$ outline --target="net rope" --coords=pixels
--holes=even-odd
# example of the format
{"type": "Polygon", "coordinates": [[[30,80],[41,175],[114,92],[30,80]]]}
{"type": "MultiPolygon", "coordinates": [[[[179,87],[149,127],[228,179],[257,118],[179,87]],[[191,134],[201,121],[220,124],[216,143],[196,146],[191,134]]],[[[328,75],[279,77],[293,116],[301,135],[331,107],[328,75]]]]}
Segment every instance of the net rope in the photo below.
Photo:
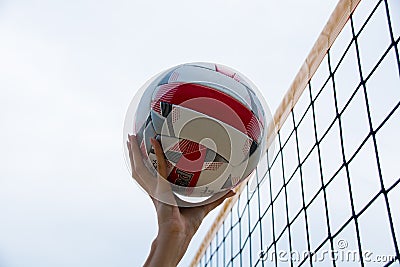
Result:
{"type": "Polygon", "coordinates": [[[400,219],[400,171],[396,160],[400,143],[397,136],[400,131],[400,63],[398,50],[400,27],[399,15],[392,10],[400,6],[396,0],[371,0],[355,1],[341,0],[297,75],[274,116],[275,126],[268,129],[268,145],[275,138],[278,150],[275,154],[267,153],[254,174],[258,186],[253,192],[248,184],[243,184],[238,188],[239,194],[225,202],[194,257],[191,266],[322,266],[338,266],[346,262],[353,266],[388,266],[400,263],[399,249],[400,219]]]}

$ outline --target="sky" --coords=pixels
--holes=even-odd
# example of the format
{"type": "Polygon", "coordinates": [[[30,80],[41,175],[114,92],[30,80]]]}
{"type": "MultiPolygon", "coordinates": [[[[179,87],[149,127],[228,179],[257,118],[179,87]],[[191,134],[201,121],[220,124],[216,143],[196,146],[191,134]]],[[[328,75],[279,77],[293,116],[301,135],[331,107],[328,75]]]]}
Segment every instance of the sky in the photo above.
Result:
{"type": "MultiPolygon", "coordinates": [[[[131,179],[123,158],[122,135],[125,113],[134,94],[146,80],[162,70],[181,63],[200,61],[220,63],[235,68],[251,79],[261,90],[273,113],[278,105],[319,34],[336,4],[337,0],[276,1],[244,0],[166,1],[49,1],[1,0],[0,5],[0,216],[0,267],[38,266],[140,266],[145,260],[157,231],[155,213],[149,198],[131,179]]],[[[181,266],[187,266],[216,214],[217,210],[206,218],[181,262],[181,266]]]]}

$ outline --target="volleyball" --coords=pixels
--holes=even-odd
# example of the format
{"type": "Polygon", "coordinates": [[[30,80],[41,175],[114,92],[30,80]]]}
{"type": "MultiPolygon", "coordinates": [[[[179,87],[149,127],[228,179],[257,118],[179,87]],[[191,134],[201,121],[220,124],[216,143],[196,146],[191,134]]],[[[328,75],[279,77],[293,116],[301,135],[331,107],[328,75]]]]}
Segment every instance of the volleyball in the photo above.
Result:
{"type": "Polygon", "coordinates": [[[151,138],[156,138],[160,143],[163,149],[167,166],[168,175],[167,179],[171,184],[172,191],[176,194],[188,197],[207,197],[233,188],[246,179],[254,170],[265,151],[267,118],[269,111],[264,99],[255,86],[250,80],[236,70],[219,64],[207,63],[188,63],[174,67],[162,72],[154,77],[144,85],[140,93],[140,100],[131,103],[133,116],[127,116],[125,123],[128,133],[135,134],[145,165],[154,175],[157,169],[157,159],[151,144],[151,138]]]}

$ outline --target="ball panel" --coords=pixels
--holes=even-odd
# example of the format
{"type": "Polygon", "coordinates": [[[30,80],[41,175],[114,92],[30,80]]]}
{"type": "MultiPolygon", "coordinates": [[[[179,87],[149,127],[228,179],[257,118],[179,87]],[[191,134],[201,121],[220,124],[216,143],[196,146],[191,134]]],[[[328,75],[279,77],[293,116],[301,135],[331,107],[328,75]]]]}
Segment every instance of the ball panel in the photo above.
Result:
{"type": "MultiPolygon", "coordinates": [[[[225,161],[218,161],[221,159],[213,151],[200,145],[197,145],[198,149],[193,152],[193,144],[188,149],[187,143],[194,144],[194,142],[176,138],[164,136],[156,136],[160,141],[163,148],[167,163],[168,175],[168,180],[173,183],[182,186],[190,186],[190,187],[206,185],[211,183],[218,179],[224,179],[227,175],[223,176],[224,173],[230,165],[225,161]],[[183,144],[183,151],[178,150],[179,144],[183,144]]],[[[142,153],[147,153],[148,162],[155,168],[157,165],[157,159],[153,149],[147,149],[142,150],[142,153]]]]}
{"type": "Polygon", "coordinates": [[[180,66],[176,66],[176,67],[171,68],[166,71],[161,75],[160,74],[160,79],[158,81],[158,85],[167,84],[168,84],[175,74],[174,75],[174,71],[180,66]]]}
{"type": "Polygon", "coordinates": [[[142,89],[144,88],[143,93],[138,103],[133,103],[137,105],[137,110],[136,108],[135,117],[133,123],[133,128],[135,133],[138,132],[148,118],[148,112],[141,112],[150,110],[151,106],[151,102],[153,94],[153,89],[157,87],[160,82],[164,77],[166,75],[174,69],[177,67],[173,67],[162,72],[153,77],[144,85],[142,89]]]}
{"type": "Polygon", "coordinates": [[[254,90],[251,89],[256,87],[245,77],[241,75],[236,71],[235,70],[223,65],[217,64],[215,64],[215,67],[216,71],[226,75],[226,76],[230,77],[245,86],[248,92],[248,96],[246,96],[246,100],[251,104],[252,111],[257,114],[261,113],[259,118],[261,119],[262,117],[262,123],[264,117],[262,104],[260,102],[254,91],[254,90]]]}
{"type": "Polygon", "coordinates": [[[188,172],[176,167],[174,167],[170,173],[167,180],[176,185],[184,187],[195,187],[200,176],[201,171],[193,172],[188,172]]]}
{"type": "Polygon", "coordinates": [[[237,100],[238,101],[248,109],[251,110],[252,106],[248,105],[248,101],[246,101],[239,95],[235,92],[231,90],[230,90],[222,85],[217,84],[204,81],[200,81],[202,82],[195,82],[195,84],[197,84],[202,85],[207,87],[212,88],[225,94],[237,100]]]}
{"type": "Polygon", "coordinates": [[[249,100],[249,89],[245,85],[226,75],[206,68],[199,67],[188,65],[182,65],[174,70],[168,83],[176,82],[191,83],[199,83],[204,82],[213,83],[218,85],[222,85],[227,88],[229,88],[229,92],[233,92],[246,102],[248,106],[251,106],[251,102],[249,100]]]}
{"type": "Polygon", "coordinates": [[[212,63],[200,62],[193,62],[195,63],[191,63],[185,64],[185,65],[197,67],[200,67],[208,69],[214,71],[216,71],[216,65],[212,63]]]}
{"type": "Polygon", "coordinates": [[[155,97],[152,101],[152,109],[161,114],[161,103],[164,102],[181,106],[215,118],[220,121],[226,123],[247,135],[254,140],[259,142],[261,136],[262,128],[261,124],[255,114],[240,102],[228,95],[213,88],[207,86],[196,84],[188,83],[186,84],[170,84],[167,89],[164,86],[159,90],[163,93],[155,92],[155,97]]]}
{"type": "Polygon", "coordinates": [[[231,78],[233,78],[235,75],[236,74],[235,71],[225,66],[217,64],[215,64],[216,73],[217,72],[221,73],[231,78]]]}
{"type": "Polygon", "coordinates": [[[155,128],[155,132],[159,133],[164,136],[171,136],[189,140],[200,144],[205,139],[213,140],[216,146],[212,147],[208,144],[203,144],[207,147],[215,151],[230,162],[234,166],[238,165],[248,157],[250,150],[249,144],[253,144],[253,140],[246,135],[227,124],[226,124],[208,116],[195,111],[178,106],[173,105],[171,113],[179,113],[179,117],[174,121],[170,118],[173,116],[168,116],[160,129],[155,128]],[[240,153],[232,153],[232,145],[234,145],[236,151],[240,151],[240,153]]]}

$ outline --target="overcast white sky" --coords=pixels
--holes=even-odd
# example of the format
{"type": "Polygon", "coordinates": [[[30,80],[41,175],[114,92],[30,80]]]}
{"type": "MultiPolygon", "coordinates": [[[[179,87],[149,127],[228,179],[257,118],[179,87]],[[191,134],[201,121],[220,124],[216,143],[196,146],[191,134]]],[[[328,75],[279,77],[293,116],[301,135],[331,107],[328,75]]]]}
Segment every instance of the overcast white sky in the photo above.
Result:
{"type": "MultiPolygon", "coordinates": [[[[216,62],[236,68],[254,81],[259,87],[274,112],[336,4],[337,0],[273,1],[258,0],[152,1],[97,1],[91,0],[69,1],[44,0],[40,1],[0,0],[0,245],[0,267],[36,266],[138,266],[144,262],[157,229],[155,214],[150,200],[130,178],[123,157],[122,131],[125,112],[136,91],[148,78],[162,70],[177,64],[196,61],[216,62]]],[[[185,267],[193,256],[214,213],[204,223],[180,265],[185,267]]]]}

